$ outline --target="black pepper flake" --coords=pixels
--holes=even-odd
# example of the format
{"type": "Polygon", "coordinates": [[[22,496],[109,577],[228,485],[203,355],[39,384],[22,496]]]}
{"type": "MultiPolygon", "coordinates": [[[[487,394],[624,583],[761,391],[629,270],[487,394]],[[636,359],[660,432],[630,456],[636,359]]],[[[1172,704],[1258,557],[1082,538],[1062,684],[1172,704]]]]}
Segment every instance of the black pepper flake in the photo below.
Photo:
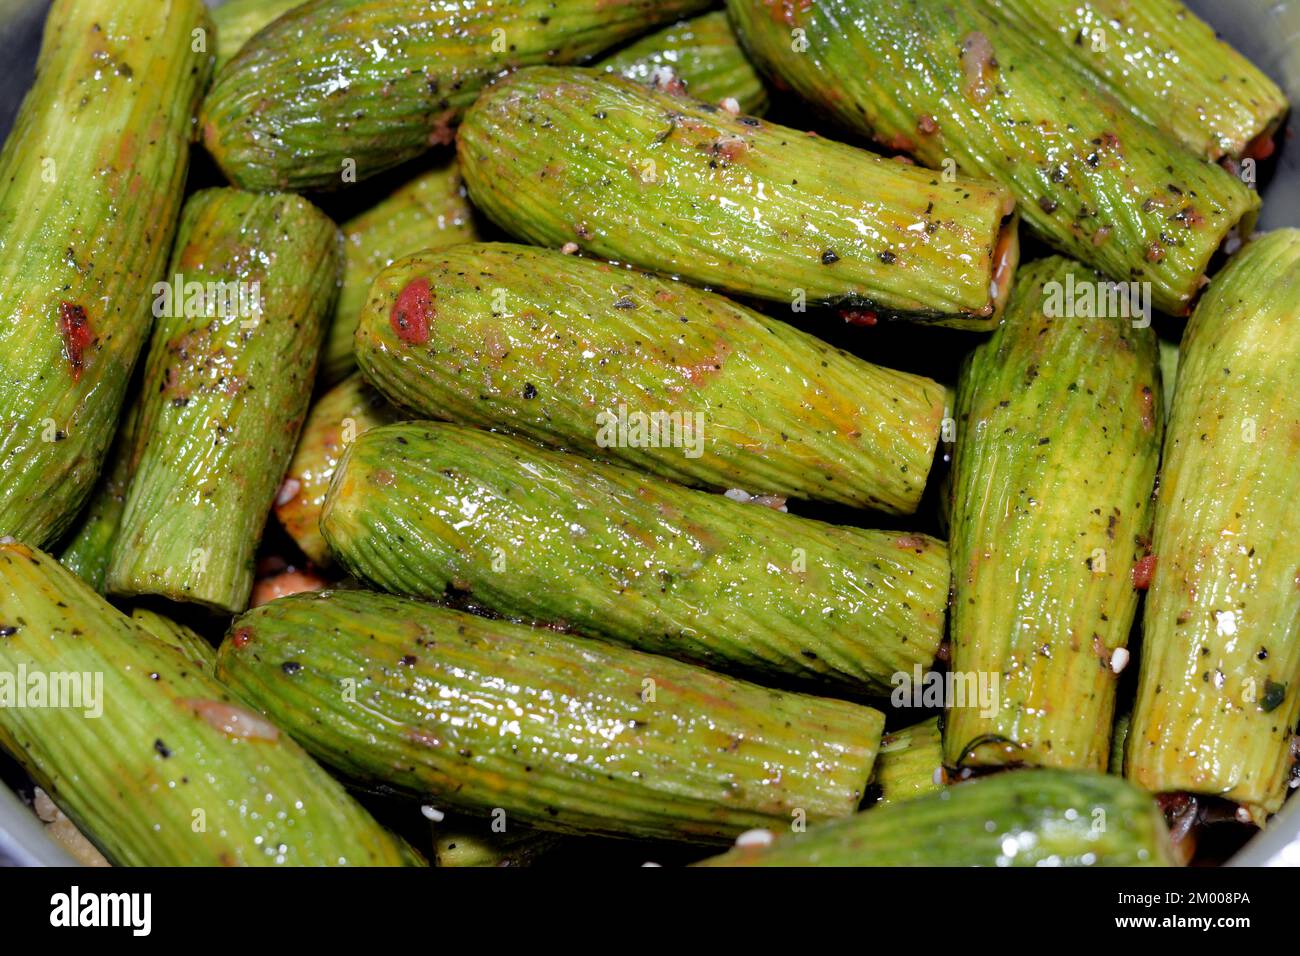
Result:
{"type": "Polygon", "coordinates": [[[1286,684],[1275,682],[1271,680],[1265,680],[1265,691],[1260,703],[1261,710],[1267,713],[1277,708],[1283,702],[1286,692],[1286,684]]]}

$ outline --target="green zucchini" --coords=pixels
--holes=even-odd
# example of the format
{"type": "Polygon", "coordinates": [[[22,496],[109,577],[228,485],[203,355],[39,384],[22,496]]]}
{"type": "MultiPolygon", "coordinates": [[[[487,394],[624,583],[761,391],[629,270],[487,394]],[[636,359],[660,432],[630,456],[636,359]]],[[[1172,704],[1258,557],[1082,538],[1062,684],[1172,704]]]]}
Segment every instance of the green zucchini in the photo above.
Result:
{"type": "Polygon", "coordinates": [[[186,204],[172,266],[172,282],[154,310],[159,313],[145,369],[133,475],[107,578],[108,591],[122,596],[153,594],[233,612],[245,608],[253,582],[253,555],[306,411],[325,318],[336,294],[339,274],[339,235],[334,223],[300,197],[213,189],[196,193],[186,204]]]}
{"type": "Polygon", "coordinates": [[[357,335],[357,358],[367,377],[397,404],[434,418],[504,430],[595,457],[609,458],[686,484],[823,500],[903,514],[915,512],[923,493],[943,418],[943,388],[929,379],[869,364],[794,328],[707,291],[592,260],[524,245],[464,245],[402,259],[376,278],[357,335]]]}
{"type": "Polygon", "coordinates": [[[879,804],[884,805],[911,799],[942,789],[946,784],[942,755],[942,737],[937,716],[914,725],[887,733],[883,736],[876,762],[874,784],[880,790],[879,804]]]}
{"type": "Polygon", "coordinates": [[[1215,794],[1245,805],[1257,819],[1278,809],[1287,793],[1293,732],[1300,714],[1300,515],[1294,502],[1300,483],[1300,242],[1300,229],[1270,232],[1246,245],[1213,280],[1185,331],[1156,510],[1152,571],[1145,609],[1141,666],[1126,762],[1127,777],[1150,790],[1215,794]]]}
{"type": "Polygon", "coordinates": [[[249,190],[334,188],[372,176],[452,139],[455,122],[484,86],[504,71],[528,64],[579,62],[659,24],[703,10],[708,0],[503,0],[489,4],[444,0],[307,0],[265,27],[219,72],[200,114],[204,143],[229,180],[249,190]]]}
{"type": "Polygon", "coordinates": [[[434,845],[435,866],[465,868],[480,867],[509,867],[528,866],[555,846],[562,839],[555,834],[544,831],[521,828],[499,834],[488,831],[487,824],[481,822],[479,827],[472,828],[467,826],[452,828],[437,827],[434,845]]]}
{"type": "Polygon", "coordinates": [[[1124,776],[1124,758],[1132,716],[1131,712],[1125,712],[1117,717],[1113,728],[1108,770],[1110,774],[1124,776]]]}
{"type": "Polygon", "coordinates": [[[951,465],[953,458],[956,433],[956,423],[952,416],[956,406],[956,387],[946,382],[942,385],[944,389],[944,419],[941,425],[940,444],[936,452],[936,471],[938,472],[934,505],[934,512],[941,535],[949,535],[951,513],[952,471],[951,465]]]}
{"type": "Polygon", "coordinates": [[[1179,344],[1160,337],[1158,341],[1159,359],[1163,388],[1162,392],[1164,403],[1165,419],[1167,423],[1172,410],[1176,386],[1179,357],[1179,344]]]}
{"type": "Polygon", "coordinates": [[[1173,861],[1163,817],[1153,799],[1119,778],[1090,772],[1038,769],[1002,773],[957,785],[926,796],[865,811],[846,819],[778,838],[768,847],[745,846],[704,862],[705,866],[946,866],[1024,867],[1031,866],[1169,866],[1173,861]]]}
{"type": "Polygon", "coordinates": [[[675,24],[633,43],[596,64],[607,72],[614,72],[638,81],[662,84],[664,71],[669,71],[684,84],[686,93],[698,100],[716,104],[728,99],[733,100],[740,112],[751,115],[762,115],[768,107],[768,94],[760,76],[747,59],[728,23],[725,11],[718,10],[675,24]]]}
{"type": "Polygon", "coordinates": [[[373,428],[347,446],[321,516],[321,531],[339,563],[352,574],[394,594],[438,598],[454,590],[509,618],[565,627],[724,670],[764,677],[785,676],[826,684],[857,694],[889,694],[893,675],[930,666],[941,640],[948,587],[947,551],[943,543],[922,535],[834,526],[680,486],[632,471],[541,448],[516,438],[451,425],[417,422],[373,428]]]}
{"type": "Polygon", "coordinates": [[[304,0],[225,0],[214,10],[212,15],[217,31],[216,65],[219,69],[232,59],[257,32],[286,12],[301,4],[304,0]]]}
{"type": "Polygon", "coordinates": [[[455,159],[406,183],[381,202],[342,225],[345,243],[344,279],[323,349],[320,378],[326,385],[333,385],[355,370],[354,343],[359,316],[366,303],[371,284],[379,272],[403,255],[476,240],[477,236],[470,208],[455,159]]]}
{"type": "Polygon", "coordinates": [[[211,25],[201,0],[123,3],[118,0],[56,0],[48,14],[36,77],[0,156],[0,534],[44,546],[68,529],[92,489],[113,436],[132,370],[148,333],[150,288],[163,271],[183,193],[194,110],[211,71],[211,54],[192,51],[192,34],[211,25]]]}
{"type": "Polygon", "coordinates": [[[756,826],[782,827],[806,819],[810,824],[851,814],[862,798],[883,725],[881,713],[855,704],[762,688],[663,657],[372,592],[337,591],[289,596],[237,617],[219,651],[218,673],[235,691],[258,706],[317,757],[360,783],[378,784],[469,812],[503,811],[507,821],[554,830],[693,841],[723,840],[756,826]]]}
{"type": "Polygon", "coordinates": [[[1054,256],[1021,268],[1002,326],[970,356],[959,383],[950,542],[954,591],[951,616],[952,672],[965,682],[962,697],[948,701],[943,751],[947,766],[982,766],[1019,763],[1097,770],[1106,769],[1118,676],[1128,658],[1125,647],[1138,603],[1131,576],[1149,541],[1153,491],[1163,427],[1156,339],[1152,329],[1114,315],[1100,296],[1102,277],[1068,260],[1054,256]]]}
{"type": "Polygon", "coordinates": [[[1063,68],[1080,70],[1080,81],[1094,83],[1146,121],[1165,130],[1191,151],[1210,160],[1272,152],[1271,136],[1287,110],[1286,97],[1276,84],[1177,0],[983,0],[982,4],[1038,42],[1047,56],[1063,68]]]}
{"type": "Polygon", "coordinates": [[[506,78],[487,91],[467,113],[457,140],[461,167],[475,205],[506,230],[533,244],[572,248],[738,294],[783,302],[797,309],[807,302],[852,303],[887,314],[969,328],[993,327],[1016,259],[1011,195],[999,186],[967,180],[944,182],[939,175],[808,134],[658,91],[622,77],[573,68],[533,67],[506,78]]]}
{"type": "Polygon", "coordinates": [[[215,649],[200,635],[189,627],[148,608],[140,607],[131,610],[131,620],[139,627],[161,642],[180,651],[206,674],[211,674],[215,668],[215,649]]]}
{"type": "Polygon", "coordinates": [[[336,782],[283,733],[240,705],[203,668],[114,609],[50,556],[17,543],[0,544],[0,696],[0,701],[0,746],[16,759],[114,865],[396,865],[408,859],[409,849],[379,826],[336,782]],[[50,691],[38,707],[34,694],[42,687],[50,691]]]}
{"type": "Polygon", "coordinates": [[[60,562],[80,577],[100,594],[105,592],[108,569],[120,527],[127,492],[136,464],[133,460],[139,411],[139,395],[127,403],[115,438],[107,457],[107,466],[101,474],[88,502],[59,555],[60,562]]]}
{"type": "Polygon", "coordinates": [[[329,550],[320,533],[319,524],[326,493],[344,449],[356,436],[373,427],[399,420],[402,416],[370,385],[358,374],[354,374],[318,398],[310,410],[275,504],[275,512],[280,523],[307,557],[320,566],[331,561],[329,550]]]}
{"type": "Polygon", "coordinates": [[[911,154],[927,166],[987,177],[1010,189],[1027,224],[1054,248],[1119,281],[1148,283],[1153,306],[1172,315],[1188,313],[1214,254],[1235,228],[1249,234],[1260,202],[1258,195],[1225,170],[1193,154],[1064,67],[1019,27],[983,10],[980,3],[953,3],[949,0],[820,0],[815,4],[786,4],[777,18],[766,0],[727,0],[733,22],[755,62],[852,129],[911,154]]]}

